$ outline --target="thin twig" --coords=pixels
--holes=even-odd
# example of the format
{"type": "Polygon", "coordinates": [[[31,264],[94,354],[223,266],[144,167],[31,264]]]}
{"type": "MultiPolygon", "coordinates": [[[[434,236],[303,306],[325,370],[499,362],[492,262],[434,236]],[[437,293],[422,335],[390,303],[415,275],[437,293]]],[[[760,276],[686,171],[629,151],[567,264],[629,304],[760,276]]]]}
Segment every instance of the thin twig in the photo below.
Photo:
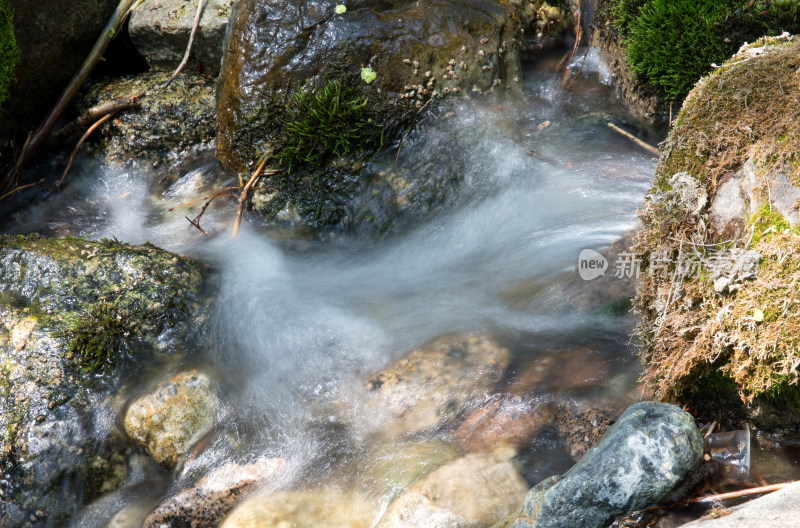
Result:
{"type": "Polygon", "coordinates": [[[236,217],[233,228],[232,236],[237,237],[243,213],[246,200],[250,189],[260,175],[264,167],[271,156],[271,151],[267,151],[263,156],[256,170],[241,192],[237,209],[236,217]]]}
{"type": "Polygon", "coordinates": [[[399,158],[400,151],[406,139],[411,132],[413,127],[417,120],[420,114],[427,108],[430,103],[434,100],[435,96],[428,99],[428,100],[420,109],[416,114],[413,119],[406,133],[405,133],[398,146],[395,162],[397,162],[399,158]]]}
{"type": "Polygon", "coordinates": [[[136,94],[131,94],[111,99],[103,102],[91,108],[74,121],[52,133],[47,141],[47,144],[56,143],[67,138],[79,130],[84,128],[104,116],[122,110],[136,107],[140,104],[140,100],[145,94],[145,92],[140,92],[136,94]]]}
{"type": "Polygon", "coordinates": [[[687,501],[690,504],[694,503],[709,502],[752,495],[780,490],[790,486],[800,484],[800,481],[793,481],[791,482],[781,483],[736,491],[694,498],[687,501]]]}
{"type": "Polygon", "coordinates": [[[82,145],[91,134],[95,130],[105,122],[114,116],[117,112],[113,112],[104,116],[98,120],[85,132],[76,145],[70,157],[67,165],[59,181],[56,185],[57,188],[62,188],[66,180],[67,176],[80,149],[82,145]]]}
{"type": "Polygon", "coordinates": [[[547,26],[547,29],[545,37],[536,53],[540,53],[543,49],[549,37],[550,33],[550,23],[549,19],[546,28],[547,26]]]}
{"type": "Polygon", "coordinates": [[[192,225],[200,231],[207,237],[211,237],[211,235],[204,229],[200,226],[199,221],[199,217],[194,220],[189,219],[186,215],[185,218],[192,225]]]}
{"type": "Polygon", "coordinates": [[[655,147],[647,143],[610,122],[607,123],[609,128],[631,140],[644,149],[656,155],[660,155],[660,151],[655,147]]]}
{"type": "Polygon", "coordinates": [[[579,3],[578,16],[576,24],[576,37],[574,45],[569,57],[568,64],[572,61],[577,51],[582,35],[582,29],[581,25],[582,17],[582,12],[580,9],[580,1],[579,3]]]}
{"type": "MultiPolygon", "coordinates": [[[[202,197],[192,201],[183,203],[172,207],[168,209],[168,213],[169,212],[173,211],[179,208],[185,207],[199,202],[205,200],[215,197],[224,196],[218,193],[216,195],[209,197],[202,197]]],[[[238,187],[233,186],[232,187],[228,187],[221,189],[221,193],[228,190],[238,189],[238,187]]],[[[223,195],[229,197],[235,197],[235,195],[223,195]]]]}
{"type": "Polygon", "coordinates": [[[198,0],[196,15],[186,50],[182,61],[170,77],[161,87],[162,90],[166,89],[176,77],[177,77],[188,61],[195,36],[199,25],[204,5],[204,0],[198,0]]]}
{"type": "Polygon", "coordinates": [[[0,196],[0,201],[17,192],[36,185],[42,185],[45,180],[39,180],[39,181],[28,184],[21,186],[16,187],[10,191],[0,196]]]}
{"type": "Polygon", "coordinates": [[[567,85],[566,89],[569,90],[573,84],[580,74],[585,63],[590,48],[587,45],[587,49],[584,55],[580,66],[577,72],[570,83],[567,85]]]}

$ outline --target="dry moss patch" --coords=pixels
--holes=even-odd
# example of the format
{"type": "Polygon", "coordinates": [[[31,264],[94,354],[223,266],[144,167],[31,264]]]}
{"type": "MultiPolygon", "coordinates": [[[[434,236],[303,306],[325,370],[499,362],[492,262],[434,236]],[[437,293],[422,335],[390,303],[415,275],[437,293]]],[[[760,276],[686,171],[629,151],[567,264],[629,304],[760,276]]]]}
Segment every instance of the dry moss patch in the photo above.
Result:
{"type": "Polygon", "coordinates": [[[767,173],[770,168],[785,167],[792,181],[800,185],[800,135],[797,130],[800,116],[800,39],[769,38],[760,40],[746,48],[708,76],[702,79],[686,99],[666,146],[666,153],[659,166],[657,174],[668,177],[677,172],[686,171],[708,183],[712,192],[728,173],[739,168],[747,158],[753,158],[767,173]]]}
{"type": "Polygon", "coordinates": [[[752,160],[764,188],[769,176],[781,171],[796,185],[800,185],[800,38],[765,39],[745,48],[716,71],[702,80],[688,96],[658,167],[654,187],[640,214],[643,224],[635,249],[645,265],[635,303],[643,318],[637,331],[647,380],[661,398],[686,400],[719,392],[721,384],[735,392],[746,404],[762,398],[785,402],[800,401],[800,287],[800,232],[771,207],[768,200],[748,218],[742,218],[743,227],[740,238],[719,237],[707,215],[718,185],[752,160]],[[758,265],[746,270],[720,272],[715,259],[747,254],[758,254],[758,265]]]}

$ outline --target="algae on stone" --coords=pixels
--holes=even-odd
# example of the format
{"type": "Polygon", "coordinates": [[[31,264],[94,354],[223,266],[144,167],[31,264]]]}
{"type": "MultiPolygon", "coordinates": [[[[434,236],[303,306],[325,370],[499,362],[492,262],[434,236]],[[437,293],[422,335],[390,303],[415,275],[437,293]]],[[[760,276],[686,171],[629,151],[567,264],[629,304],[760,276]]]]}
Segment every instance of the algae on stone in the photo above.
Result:
{"type": "MultiPolygon", "coordinates": [[[[0,241],[0,470],[11,477],[0,485],[0,526],[19,526],[22,519],[35,518],[34,526],[64,523],[79,504],[117,486],[124,476],[126,443],[113,422],[95,422],[87,417],[112,412],[106,397],[118,381],[118,376],[94,376],[66,357],[70,339],[63,334],[70,322],[104,304],[112,304],[122,311],[146,314],[136,333],[129,336],[137,347],[136,361],[127,366],[140,369],[155,357],[138,351],[178,352],[178,344],[198,316],[204,287],[203,267],[189,260],[148,245],[132,246],[109,240],[91,241],[79,238],[47,238],[36,236],[1,236],[0,241]]],[[[126,358],[123,350],[113,347],[108,370],[116,373],[126,358]]]]}

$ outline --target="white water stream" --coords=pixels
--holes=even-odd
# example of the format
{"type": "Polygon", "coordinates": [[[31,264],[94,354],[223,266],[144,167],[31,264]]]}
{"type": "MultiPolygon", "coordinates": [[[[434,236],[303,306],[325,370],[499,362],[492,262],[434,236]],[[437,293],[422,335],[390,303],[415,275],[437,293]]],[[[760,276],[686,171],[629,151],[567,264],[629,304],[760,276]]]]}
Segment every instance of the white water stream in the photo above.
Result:
{"type": "MultiPolygon", "coordinates": [[[[651,156],[589,115],[601,111],[626,119],[600,64],[591,55],[571,93],[561,89],[559,77],[542,69],[527,73],[527,104],[480,111],[467,104],[423,143],[411,140],[403,149],[413,157],[415,147],[438,148],[442,169],[456,158],[467,167],[455,206],[435,213],[412,227],[382,239],[340,235],[302,250],[288,250],[275,239],[276,231],[256,221],[245,223],[237,239],[229,236],[235,208],[231,200],[216,202],[203,217],[202,226],[217,236],[208,239],[182,217],[196,215],[199,206],[168,212],[168,208],[203,194],[218,171],[211,163],[199,163],[193,170],[168,177],[176,181],[165,190],[156,184],[164,175],[156,171],[105,169],[85,160],[73,173],[69,189],[20,216],[10,231],[114,238],[131,243],[146,242],[209,262],[219,274],[219,291],[206,324],[205,348],[195,358],[220,384],[221,411],[217,435],[198,463],[209,468],[231,459],[241,460],[267,453],[285,458],[292,470],[279,487],[336,474],[337,456],[371,450],[368,440],[353,432],[319,432],[319,412],[326,403],[350,397],[349,388],[431,338],[455,331],[490,332],[512,349],[515,365],[581,344],[598,352],[607,371],[584,397],[623,402],[635,387],[638,361],[628,342],[632,318],[580,310],[555,287],[570,278],[582,248],[602,249],[635,227],[636,211],[649,187],[655,163],[651,156]],[[529,156],[497,129],[503,119],[518,123],[514,135],[556,164],[529,156]],[[538,127],[547,120],[552,123],[539,134],[538,127]]],[[[76,523],[87,526],[99,525],[124,504],[157,500],[174,477],[145,463],[129,473],[127,490],[84,509],[76,523]]],[[[537,460],[534,452],[532,479],[548,470],[563,471],[568,461],[537,460]]]]}

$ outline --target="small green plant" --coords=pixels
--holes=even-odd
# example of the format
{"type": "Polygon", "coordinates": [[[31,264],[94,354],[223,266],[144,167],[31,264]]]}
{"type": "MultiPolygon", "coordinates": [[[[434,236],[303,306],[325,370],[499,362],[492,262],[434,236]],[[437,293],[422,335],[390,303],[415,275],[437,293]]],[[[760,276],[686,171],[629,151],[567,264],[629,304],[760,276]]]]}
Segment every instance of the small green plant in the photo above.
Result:
{"type": "Polygon", "coordinates": [[[279,163],[289,171],[296,166],[303,164],[320,164],[330,158],[346,156],[356,153],[380,141],[380,127],[376,126],[366,115],[367,98],[346,87],[339,80],[330,80],[322,89],[317,91],[306,85],[293,96],[286,108],[286,116],[282,123],[286,142],[277,157],[279,163]]]}
{"type": "Polygon", "coordinates": [[[67,340],[67,357],[73,359],[82,372],[89,374],[107,373],[113,370],[115,363],[123,354],[130,352],[133,340],[140,337],[139,318],[113,304],[106,302],[101,302],[94,305],[84,314],[69,320],[67,328],[57,336],[67,340]]]}
{"type": "Polygon", "coordinates": [[[0,106],[4,103],[8,96],[8,89],[10,85],[14,80],[14,72],[20,60],[20,55],[15,38],[12,17],[12,12],[7,0],[0,0],[0,106]]]}
{"type": "Polygon", "coordinates": [[[700,78],[709,71],[712,63],[720,63],[730,57],[735,50],[736,44],[723,34],[718,22],[723,20],[735,2],[728,0],[651,0],[642,6],[636,18],[628,24],[627,55],[632,71],[664,91],[669,99],[682,99],[700,78]]]}
{"type": "Polygon", "coordinates": [[[764,35],[777,35],[784,31],[792,33],[800,32],[800,3],[795,0],[759,0],[751,5],[745,0],[619,0],[613,10],[614,25],[623,37],[627,51],[628,62],[633,72],[640,76],[644,83],[655,88],[671,100],[682,100],[700,78],[711,70],[713,63],[720,64],[726,60],[745,42],[751,42],[764,35]]]}
{"type": "Polygon", "coordinates": [[[789,223],[778,211],[773,211],[767,203],[763,203],[753,214],[749,220],[753,227],[753,231],[751,241],[752,246],[759,243],[764,237],[768,238],[772,235],[783,232],[783,231],[792,227],[789,223]]]}

